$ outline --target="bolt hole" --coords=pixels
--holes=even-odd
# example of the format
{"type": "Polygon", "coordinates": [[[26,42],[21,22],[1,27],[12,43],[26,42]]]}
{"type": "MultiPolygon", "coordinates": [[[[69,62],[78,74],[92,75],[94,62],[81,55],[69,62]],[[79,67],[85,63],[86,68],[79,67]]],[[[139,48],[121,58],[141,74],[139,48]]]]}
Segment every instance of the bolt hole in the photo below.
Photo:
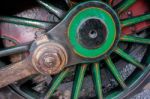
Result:
{"type": "Polygon", "coordinates": [[[92,38],[96,38],[98,34],[96,30],[91,30],[89,33],[89,37],[92,38]]]}

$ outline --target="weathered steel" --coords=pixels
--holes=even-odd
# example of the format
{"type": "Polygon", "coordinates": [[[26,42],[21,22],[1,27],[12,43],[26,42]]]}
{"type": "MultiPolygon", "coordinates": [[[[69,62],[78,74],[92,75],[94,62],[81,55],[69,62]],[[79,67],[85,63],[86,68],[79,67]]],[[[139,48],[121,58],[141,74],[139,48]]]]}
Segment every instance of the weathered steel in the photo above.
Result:
{"type": "Polygon", "coordinates": [[[48,37],[44,34],[39,34],[36,39],[36,45],[38,46],[32,49],[31,48],[31,53],[33,49],[32,61],[33,65],[37,70],[38,71],[43,74],[48,74],[48,75],[50,74],[51,75],[59,73],[64,67],[67,63],[68,58],[67,53],[65,49],[62,45],[59,44],[54,42],[55,41],[49,41],[48,37]]]}
{"type": "Polygon", "coordinates": [[[50,83],[49,88],[45,96],[44,95],[44,99],[49,99],[57,88],[58,88],[60,84],[68,74],[70,69],[68,68],[66,69],[54,77],[53,81],[50,83]]]}
{"type": "Polygon", "coordinates": [[[38,73],[35,69],[31,64],[31,62],[30,64],[27,58],[26,60],[24,60],[20,62],[10,65],[7,66],[7,67],[0,69],[0,88],[3,87],[4,87],[12,83],[14,83],[14,82],[22,79],[32,75],[38,73]]]}
{"type": "MultiPolygon", "coordinates": [[[[39,36],[36,38],[35,42],[33,42],[31,47],[30,50],[30,55],[24,60],[15,64],[9,65],[8,67],[1,69],[0,70],[0,75],[1,79],[0,84],[0,88],[19,80],[29,76],[37,73],[46,74],[55,74],[61,71],[66,63],[67,61],[67,54],[64,48],[60,45],[56,43],[52,42],[50,42],[45,34],[41,34],[41,36],[37,35],[39,36]]],[[[23,47],[24,49],[24,46],[23,47]]]]}
{"type": "Polygon", "coordinates": [[[0,22],[10,23],[15,24],[27,26],[38,28],[44,29],[51,28],[55,26],[55,23],[44,21],[37,20],[33,19],[25,18],[14,16],[8,17],[10,16],[0,16],[0,22]]]}
{"type": "Polygon", "coordinates": [[[67,54],[65,50],[61,45],[54,43],[47,43],[45,44],[39,45],[38,48],[36,48],[35,52],[33,54],[32,61],[34,66],[37,70],[38,71],[43,74],[49,74],[51,75],[59,73],[64,67],[66,64],[68,59],[67,54]]]}
{"type": "Polygon", "coordinates": [[[54,14],[59,18],[63,18],[66,13],[66,12],[56,7],[48,2],[47,2],[43,0],[37,0],[38,3],[45,8],[50,12],[54,14]]]}
{"type": "Polygon", "coordinates": [[[6,48],[2,50],[0,50],[0,57],[8,56],[14,54],[28,51],[29,50],[29,46],[27,45],[21,45],[23,46],[18,46],[6,48]]]}

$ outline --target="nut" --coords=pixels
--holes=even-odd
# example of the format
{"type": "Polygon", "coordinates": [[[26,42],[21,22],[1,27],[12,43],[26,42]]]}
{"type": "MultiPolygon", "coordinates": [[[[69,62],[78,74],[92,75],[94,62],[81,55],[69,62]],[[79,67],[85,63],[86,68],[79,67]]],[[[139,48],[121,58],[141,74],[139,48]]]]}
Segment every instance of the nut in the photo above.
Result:
{"type": "Polygon", "coordinates": [[[56,43],[48,42],[50,43],[44,43],[38,46],[39,47],[35,50],[32,58],[32,62],[37,71],[38,71],[43,74],[50,74],[52,75],[58,73],[62,70],[64,66],[67,62],[67,54],[64,48],[62,48],[64,47],[56,43]]]}
{"type": "Polygon", "coordinates": [[[43,62],[44,66],[46,66],[50,68],[56,66],[56,65],[60,65],[60,60],[61,62],[60,57],[58,54],[59,53],[55,53],[51,52],[53,53],[49,52],[50,53],[47,52],[45,53],[44,54],[41,58],[41,59],[43,62]]]}

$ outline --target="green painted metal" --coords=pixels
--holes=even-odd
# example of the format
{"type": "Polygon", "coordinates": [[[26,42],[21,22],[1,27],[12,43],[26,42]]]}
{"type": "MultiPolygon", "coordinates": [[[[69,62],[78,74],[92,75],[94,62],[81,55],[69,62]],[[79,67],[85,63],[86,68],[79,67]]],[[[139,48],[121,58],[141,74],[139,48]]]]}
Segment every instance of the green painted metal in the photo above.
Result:
{"type": "Polygon", "coordinates": [[[33,19],[23,18],[15,16],[10,16],[12,17],[6,16],[0,16],[0,22],[2,22],[14,24],[28,26],[38,28],[45,29],[54,27],[56,25],[54,23],[43,21],[33,19]]]}
{"type": "Polygon", "coordinates": [[[104,54],[109,51],[109,50],[112,46],[114,44],[117,33],[116,32],[116,27],[113,19],[111,15],[107,12],[100,8],[92,7],[91,8],[87,8],[82,10],[75,15],[71,22],[69,26],[68,33],[68,37],[74,51],[74,52],[83,57],[90,58],[95,58],[100,56],[104,54]],[[107,30],[107,34],[106,39],[102,45],[98,48],[94,49],[88,49],[81,45],[78,40],[78,30],[81,24],[88,19],[95,19],[93,18],[101,20],[101,22],[103,22],[106,26],[107,30]]]}
{"type": "Polygon", "coordinates": [[[85,73],[87,68],[87,64],[83,64],[76,67],[75,77],[73,85],[72,92],[71,99],[78,99],[79,95],[82,85],[85,73]]]}
{"type": "MultiPolygon", "coordinates": [[[[150,20],[150,14],[147,14],[139,16],[132,18],[126,19],[122,21],[121,22],[122,27],[124,27],[132,25],[145,21],[150,20]]],[[[131,0],[131,1],[132,1],[133,0],[131,0]]]]}
{"type": "Polygon", "coordinates": [[[59,18],[63,18],[65,14],[65,11],[62,10],[56,7],[48,2],[44,0],[37,0],[38,3],[46,9],[48,9],[46,10],[54,14],[59,18]]]}
{"type": "Polygon", "coordinates": [[[68,74],[69,72],[69,68],[68,68],[64,70],[54,78],[49,86],[50,86],[50,87],[45,96],[44,95],[44,99],[49,99],[52,95],[56,89],[57,89],[60,84],[68,74]]]}
{"type": "Polygon", "coordinates": [[[113,75],[115,79],[116,79],[123,89],[125,89],[127,87],[126,84],[125,84],[123,79],[121,75],[115,66],[110,57],[107,57],[105,60],[106,63],[109,69],[113,75]]]}
{"type": "MultiPolygon", "coordinates": [[[[145,69],[144,67],[144,71],[140,71],[136,72],[132,75],[132,78],[127,80],[126,82],[128,86],[128,88],[122,91],[123,90],[115,90],[111,91],[111,93],[107,95],[106,99],[117,99],[124,98],[122,96],[129,93],[129,91],[133,91],[135,88],[135,86],[136,88],[138,84],[139,85],[143,79],[144,78],[145,78],[150,71],[150,66],[149,64],[145,69]]],[[[150,64],[150,62],[148,63],[150,64]]]]}
{"type": "Polygon", "coordinates": [[[119,55],[126,60],[139,68],[143,70],[144,68],[144,66],[133,57],[124,52],[122,49],[118,48],[116,48],[116,50],[114,52],[119,55]]]}
{"type": "Polygon", "coordinates": [[[121,13],[126,10],[133,5],[136,1],[137,0],[122,0],[115,8],[118,13],[121,13]]]}
{"type": "Polygon", "coordinates": [[[143,38],[131,36],[124,35],[126,36],[122,36],[121,39],[121,41],[128,42],[138,43],[143,44],[150,44],[150,39],[143,38]]]}
{"type": "Polygon", "coordinates": [[[94,85],[97,98],[98,99],[103,99],[102,86],[101,76],[100,71],[100,67],[99,63],[94,63],[92,67],[92,76],[94,85]]]}

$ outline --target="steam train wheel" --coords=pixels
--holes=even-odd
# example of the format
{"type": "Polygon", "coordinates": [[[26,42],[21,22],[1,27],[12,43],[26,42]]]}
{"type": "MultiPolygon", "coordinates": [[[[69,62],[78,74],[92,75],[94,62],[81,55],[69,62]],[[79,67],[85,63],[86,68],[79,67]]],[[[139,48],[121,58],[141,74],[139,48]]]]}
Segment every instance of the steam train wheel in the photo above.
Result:
{"type": "Polygon", "coordinates": [[[53,0],[49,1],[44,0],[28,1],[29,0],[22,1],[12,0],[9,4],[5,2],[1,4],[0,25],[1,43],[0,58],[0,75],[1,79],[0,84],[0,88],[8,86],[19,95],[24,98],[31,99],[46,99],[55,98],[63,99],[94,98],[101,99],[105,98],[110,99],[126,98],[129,94],[133,92],[135,87],[139,85],[149,73],[150,69],[150,39],[149,28],[150,26],[149,1],[143,0],[93,0],[89,1],[69,0],[53,0]]]}

